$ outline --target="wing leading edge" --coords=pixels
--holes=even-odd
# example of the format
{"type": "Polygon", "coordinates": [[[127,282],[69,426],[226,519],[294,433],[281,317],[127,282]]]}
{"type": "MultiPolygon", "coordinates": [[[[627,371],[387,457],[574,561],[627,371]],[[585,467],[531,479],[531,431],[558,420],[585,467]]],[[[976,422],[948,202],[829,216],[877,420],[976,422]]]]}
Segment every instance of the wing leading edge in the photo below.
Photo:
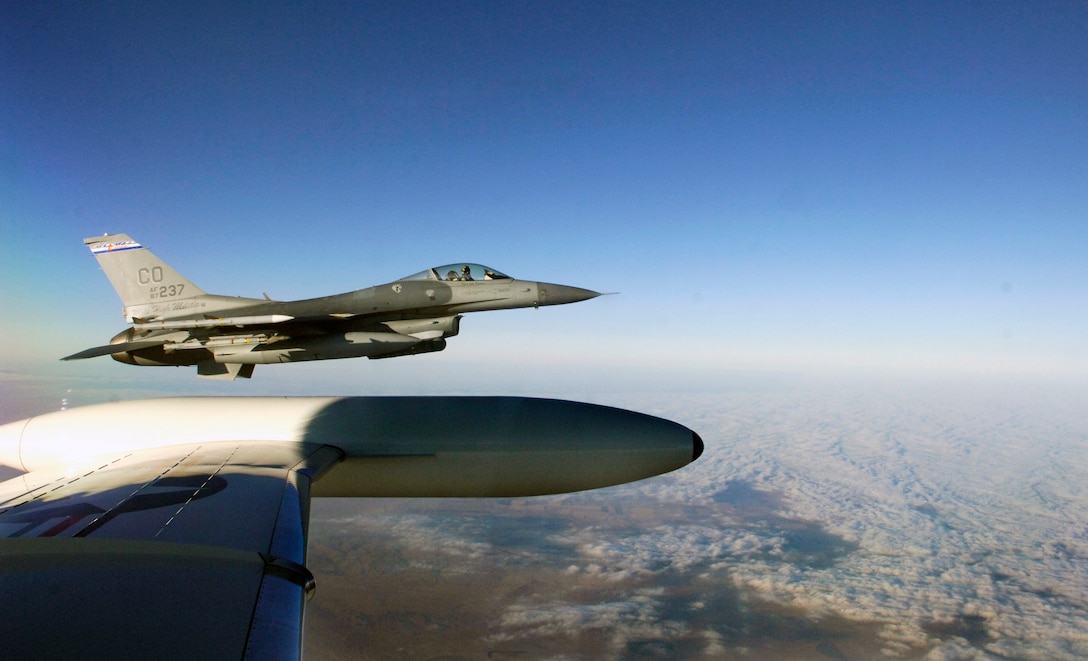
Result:
{"type": "Polygon", "coordinates": [[[533,495],[600,487],[667,472],[693,461],[703,451],[700,438],[682,425],[630,411],[574,402],[512,397],[228,398],[151,399],[78,408],[0,426],[0,463],[30,472],[0,484],[0,638],[13,658],[299,658],[304,604],[315,583],[305,564],[310,495],[356,496],[533,495]]]}

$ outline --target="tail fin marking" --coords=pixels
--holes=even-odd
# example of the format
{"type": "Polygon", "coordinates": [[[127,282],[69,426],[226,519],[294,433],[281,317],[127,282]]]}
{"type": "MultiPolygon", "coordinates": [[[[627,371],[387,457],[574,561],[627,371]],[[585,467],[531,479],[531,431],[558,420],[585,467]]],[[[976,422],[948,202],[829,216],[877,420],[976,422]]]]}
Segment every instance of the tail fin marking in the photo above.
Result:
{"type": "Polygon", "coordinates": [[[205,292],[126,234],[114,234],[83,239],[88,246],[123,302],[126,320],[132,321],[134,316],[148,316],[147,312],[162,309],[173,301],[188,299],[205,295],[205,292]]]}

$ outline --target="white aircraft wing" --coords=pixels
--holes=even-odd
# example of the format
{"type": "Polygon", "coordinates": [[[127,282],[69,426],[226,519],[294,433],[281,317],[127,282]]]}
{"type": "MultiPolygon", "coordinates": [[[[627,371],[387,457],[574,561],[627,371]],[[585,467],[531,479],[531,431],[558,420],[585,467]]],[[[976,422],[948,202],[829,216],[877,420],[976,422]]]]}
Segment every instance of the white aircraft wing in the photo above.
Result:
{"type": "Polygon", "coordinates": [[[518,496],[578,490],[639,479],[678,468],[696,459],[703,449],[697,434],[676,423],[624,410],[566,401],[499,397],[227,398],[143,400],[77,408],[0,426],[0,464],[29,471],[0,485],[0,646],[6,658],[294,659],[300,656],[304,605],[316,582],[305,566],[309,500],[312,495],[355,496],[518,496]]]}
{"type": "Polygon", "coordinates": [[[7,658],[170,658],[187,659],[298,658],[300,651],[303,604],[315,581],[304,565],[310,477],[342,458],[334,448],[295,443],[264,444],[220,442],[144,450],[114,457],[71,472],[47,476],[32,473],[0,484],[0,587],[5,611],[0,620],[0,635],[7,658]]]}

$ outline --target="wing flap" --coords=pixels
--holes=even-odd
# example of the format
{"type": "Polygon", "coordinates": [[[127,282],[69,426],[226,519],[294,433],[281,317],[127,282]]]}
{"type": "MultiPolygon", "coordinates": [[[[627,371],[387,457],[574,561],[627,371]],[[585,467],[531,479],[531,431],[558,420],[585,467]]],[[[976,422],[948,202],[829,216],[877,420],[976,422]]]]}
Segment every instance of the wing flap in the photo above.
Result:
{"type": "Polygon", "coordinates": [[[265,577],[265,564],[258,554],[197,545],[111,539],[33,538],[0,540],[0,591],[4,596],[3,616],[0,620],[0,634],[7,658],[87,658],[90,650],[96,658],[241,659],[246,649],[254,605],[265,577]]]}

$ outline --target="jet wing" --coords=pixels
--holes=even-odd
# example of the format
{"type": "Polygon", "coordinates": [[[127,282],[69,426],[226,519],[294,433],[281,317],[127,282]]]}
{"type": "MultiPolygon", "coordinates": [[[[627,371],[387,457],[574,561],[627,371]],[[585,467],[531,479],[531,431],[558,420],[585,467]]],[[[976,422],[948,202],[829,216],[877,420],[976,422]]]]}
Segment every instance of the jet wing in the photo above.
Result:
{"type": "Polygon", "coordinates": [[[570,401],[510,397],[198,397],[130,401],[74,408],[0,426],[0,464],[28,472],[0,485],[0,640],[6,658],[297,659],[300,655],[304,604],[315,583],[305,564],[310,496],[514,497],[589,489],[636,480],[677,469],[695,460],[704,449],[700,437],[680,424],[636,412],[570,401]]]}
{"type": "Polygon", "coordinates": [[[342,458],[337,449],[300,443],[272,444],[208,443],[139,451],[110,458],[79,470],[53,475],[28,474],[0,484],[0,594],[4,594],[0,635],[9,658],[169,658],[186,659],[297,658],[300,653],[303,604],[315,581],[304,565],[310,478],[342,458]]]}

